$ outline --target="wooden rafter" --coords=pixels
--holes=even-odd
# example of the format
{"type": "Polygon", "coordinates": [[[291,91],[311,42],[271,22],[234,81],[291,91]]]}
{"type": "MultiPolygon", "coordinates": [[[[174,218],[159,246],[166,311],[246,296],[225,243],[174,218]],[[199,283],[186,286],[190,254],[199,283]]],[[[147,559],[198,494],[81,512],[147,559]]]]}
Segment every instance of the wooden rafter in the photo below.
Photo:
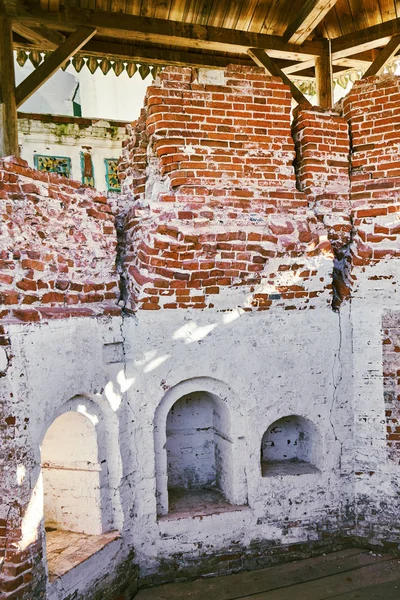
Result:
{"type": "Polygon", "coordinates": [[[141,17],[117,13],[97,12],[80,9],[66,10],[55,13],[37,10],[33,7],[26,11],[18,12],[18,20],[29,27],[34,27],[43,23],[46,27],[63,31],[72,31],[82,26],[92,26],[96,28],[99,36],[112,39],[164,45],[177,46],[186,48],[245,54],[249,48],[254,47],[266,49],[272,57],[277,58],[296,60],[306,60],[317,57],[323,50],[323,46],[317,41],[308,42],[302,45],[288,44],[279,36],[215,27],[185,23],[161,19],[141,17]]]}
{"type": "Polygon", "coordinates": [[[392,37],[388,43],[379,53],[373,62],[364,74],[363,78],[365,78],[379,74],[390,59],[395,56],[397,52],[400,47],[400,34],[392,37]]]}
{"type": "Polygon", "coordinates": [[[298,44],[302,44],[309,36],[318,24],[322,20],[332,7],[336,4],[337,0],[305,0],[300,10],[290,22],[282,38],[287,42],[298,44]]]}
{"type": "Polygon", "coordinates": [[[388,43],[392,36],[400,34],[400,17],[353,33],[341,36],[332,40],[331,45],[333,59],[337,59],[351,56],[358,53],[375,48],[378,48],[388,43]]]}
{"type": "Polygon", "coordinates": [[[20,22],[14,21],[12,25],[12,30],[37,45],[43,50],[54,50],[65,41],[65,36],[55,30],[51,30],[45,27],[30,28],[20,22]]]}
{"type": "Polygon", "coordinates": [[[72,56],[84,46],[96,33],[96,29],[92,27],[82,27],[69,36],[65,42],[56,50],[35,70],[23,81],[16,87],[16,102],[18,108],[22,104],[39,88],[72,56]]]}
{"type": "Polygon", "coordinates": [[[248,50],[249,57],[250,56],[258,66],[264,67],[268,74],[281,78],[285,84],[289,86],[293,97],[299,104],[311,106],[309,102],[302,93],[281,69],[277,65],[264,50],[257,48],[252,48],[248,50]]]}

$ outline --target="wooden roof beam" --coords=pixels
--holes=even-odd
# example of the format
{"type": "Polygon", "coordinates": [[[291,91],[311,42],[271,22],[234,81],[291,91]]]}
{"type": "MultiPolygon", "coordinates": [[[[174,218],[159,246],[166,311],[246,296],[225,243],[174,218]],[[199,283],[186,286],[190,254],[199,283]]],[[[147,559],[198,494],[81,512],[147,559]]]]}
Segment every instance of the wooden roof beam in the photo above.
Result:
{"type": "Polygon", "coordinates": [[[16,87],[16,103],[18,108],[58,70],[65,62],[85,45],[87,41],[91,39],[96,33],[96,28],[82,27],[69,36],[65,42],[56,50],[36,69],[24,80],[16,87]]]}
{"type": "Polygon", "coordinates": [[[20,22],[14,21],[12,25],[12,30],[44,50],[54,50],[65,41],[65,36],[55,30],[51,30],[45,27],[33,28],[28,27],[20,22]]]}
{"type": "Polygon", "coordinates": [[[142,17],[117,13],[112,13],[64,7],[63,11],[55,13],[39,10],[34,6],[24,10],[21,9],[12,17],[30,28],[44,25],[49,28],[64,31],[73,31],[82,26],[92,26],[96,28],[99,36],[113,39],[162,45],[178,46],[185,48],[246,54],[248,49],[254,47],[266,49],[271,57],[303,61],[313,58],[323,53],[323,44],[313,40],[302,45],[288,44],[279,36],[215,27],[178,22],[162,19],[142,17]]]}
{"type": "Polygon", "coordinates": [[[400,47],[400,34],[392,37],[388,44],[381,50],[375,59],[367,70],[363,75],[363,79],[371,76],[378,75],[383,69],[385,65],[389,60],[395,56],[400,47]]]}
{"type": "Polygon", "coordinates": [[[392,36],[400,34],[400,17],[362,30],[341,36],[332,40],[331,45],[332,56],[333,60],[348,57],[361,52],[380,47],[389,42],[392,36]]]}
{"type": "Polygon", "coordinates": [[[296,44],[302,44],[309,36],[318,24],[322,20],[332,7],[336,4],[337,0],[305,0],[301,9],[290,22],[283,36],[284,41],[296,44]]]}
{"type": "Polygon", "coordinates": [[[264,67],[267,73],[273,76],[280,77],[285,84],[289,86],[293,97],[296,101],[299,104],[311,106],[310,102],[305,97],[302,93],[288,77],[268,55],[265,51],[259,48],[251,48],[247,51],[249,55],[258,66],[264,67]]]}

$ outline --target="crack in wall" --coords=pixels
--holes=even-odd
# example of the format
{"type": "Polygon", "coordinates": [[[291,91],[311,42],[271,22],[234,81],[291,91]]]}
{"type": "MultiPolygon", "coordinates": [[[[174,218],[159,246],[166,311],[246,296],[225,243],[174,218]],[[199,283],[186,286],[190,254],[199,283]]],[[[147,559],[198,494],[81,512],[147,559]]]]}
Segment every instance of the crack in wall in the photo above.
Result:
{"type": "Polygon", "coordinates": [[[329,413],[329,419],[335,439],[340,444],[339,465],[339,470],[341,469],[343,446],[343,442],[338,438],[333,421],[332,416],[337,400],[338,387],[339,387],[343,379],[343,364],[341,359],[342,345],[342,331],[341,314],[339,310],[338,313],[339,341],[337,351],[336,351],[332,367],[332,380],[333,388],[332,401],[329,413]]]}
{"type": "Polygon", "coordinates": [[[351,291],[351,285],[350,276],[352,268],[353,243],[355,234],[355,230],[352,217],[350,216],[351,229],[350,232],[350,238],[348,242],[342,246],[334,250],[334,256],[332,276],[332,289],[333,293],[332,302],[332,309],[334,312],[338,312],[342,303],[345,299],[350,299],[351,291]]]}

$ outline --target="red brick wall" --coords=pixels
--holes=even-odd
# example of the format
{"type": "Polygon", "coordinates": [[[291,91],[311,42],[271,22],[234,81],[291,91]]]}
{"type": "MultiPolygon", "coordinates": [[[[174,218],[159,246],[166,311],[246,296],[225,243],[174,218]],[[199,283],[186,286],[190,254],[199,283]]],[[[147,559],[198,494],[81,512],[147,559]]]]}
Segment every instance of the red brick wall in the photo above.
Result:
{"type": "MultiPolygon", "coordinates": [[[[240,304],[247,310],[268,308],[275,304],[288,309],[315,305],[315,299],[322,294],[326,303],[332,300],[332,279],[319,272],[317,256],[322,256],[326,272],[333,267],[333,254],[326,228],[312,208],[306,195],[296,189],[295,148],[291,132],[291,94],[279,79],[267,77],[262,69],[231,66],[225,70],[225,86],[199,83],[195,69],[166,69],[155,84],[148,89],[146,106],[126,144],[121,169],[124,181],[124,193],[132,196],[134,203],[126,219],[125,264],[129,290],[128,306],[131,310],[188,307],[199,308],[214,307],[216,300],[224,308],[234,308],[235,301],[215,299],[223,290],[243,288],[240,304]]],[[[327,119],[333,131],[339,117],[328,115],[327,119]]],[[[333,165],[331,170],[343,168],[343,148],[339,152],[339,166],[333,165]]],[[[346,126],[341,121],[341,134],[346,126]]],[[[329,177],[322,187],[330,184],[329,177]]]]}
{"type": "Polygon", "coordinates": [[[0,163],[0,207],[1,231],[0,254],[0,318],[3,322],[16,321],[36,321],[73,316],[87,316],[103,314],[118,314],[119,284],[115,264],[116,235],[111,210],[105,198],[94,191],[66,178],[30,169],[25,161],[18,159],[2,159],[0,163]]]}
{"type": "Polygon", "coordinates": [[[400,197],[400,78],[391,76],[378,78],[370,78],[356,83],[350,93],[343,102],[344,116],[349,123],[352,146],[351,151],[351,197],[353,222],[355,231],[353,265],[357,267],[376,264],[383,259],[388,259],[400,256],[400,221],[399,217],[400,197]]]}
{"type": "MultiPolygon", "coordinates": [[[[344,114],[349,123],[352,144],[351,153],[351,198],[354,234],[352,265],[355,284],[367,274],[371,289],[379,301],[381,289],[389,284],[395,294],[400,283],[399,269],[394,260],[400,258],[400,77],[384,76],[357,82],[343,104],[344,114]]],[[[400,464],[400,384],[400,322],[399,313],[395,311],[386,311],[383,318],[383,370],[387,433],[387,446],[389,461],[400,464]]]]}

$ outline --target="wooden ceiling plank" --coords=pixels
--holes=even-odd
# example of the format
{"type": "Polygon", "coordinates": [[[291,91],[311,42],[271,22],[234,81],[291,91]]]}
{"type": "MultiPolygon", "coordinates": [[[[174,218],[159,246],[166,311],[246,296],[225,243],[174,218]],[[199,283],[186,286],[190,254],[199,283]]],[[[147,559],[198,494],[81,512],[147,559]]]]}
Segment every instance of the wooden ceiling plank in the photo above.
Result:
{"type": "Polygon", "coordinates": [[[16,98],[17,108],[22,104],[38,89],[72,56],[84,46],[96,33],[96,29],[92,27],[82,27],[76,31],[56,50],[45,59],[45,61],[17,86],[15,94],[16,98]]]}
{"type": "Polygon", "coordinates": [[[345,35],[354,32],[356,28],[354,23],[349,0],[338,0],[335,6],[335,10],[337,14],[341,33],[340,35],[345,35]]]}
{"type": "Polygon", "coordinates": [[[323,44],[317,41],[308,42],[300,46],[285,43],[281,37],[207,26],[184,23],[160,19],[152,19],[114,13],[83,11],[77,9],[56,14],[37,11],[32,8],[29,12],[25,12],[18,15],[18,19],[28,26],[36,26],[43,23],[48,27],[67,31],[71,31],[83,26],[91,25],[97,29],[99,36],[150,43],[233,53],[246,53],[249,48],[256,47],[268,50],[271,57],[298,60],[306,60],[319,55],[323,50],[323,44]]]}
{"type": "Polygon", "coordinates": [[[264,6],[265,2],[270,3],[270,0],[248,0],[250,1],[241,3],[240,7],[240,11],[236,25],[236,29],[243,30],[260,32],[267,10],[268,9],[264,6]]]}
{"type": "Polygon", "coordinates": [[[179,21],[183,21],[184,19],[183,15],[184,15],[185,6],[186,0],[171,0],[169,10],[168,16],[168,20],[179,21]]]}
{"type": "Polygon", "coordinates": [[[318,24],[320,22],[336,3],[337,0],[306,0],[303,5],[299,13],[292,19],[283,35],[283,39],[288,42],[300,44],[306,40],[318,24]]]}
{"type": "MultiPolygon", "coordinates": [[[[393,0],[379,0],[379,4],[381,15],[382,22],[396,18],[396,16],[400,16],[396,14],[396,2],[393,0]]],[[[375,3],[375,0],[369,0],[370,5],[371,4],[375,3]]],[[[371,8],[372,11],[372,5],[371,8]]]]}
{"type": "Polygon", "coordinates": [[[367,28],[366,29],[341,36],[332,40],[332,53],[333,59],[342,58],[387,44],[392,36],[400,34],[400,18],[399,18],[367,28]]]}
{"type": "MultiPolygon", "coordinates": [[[[350,9],[353,21],[357,30],[366,28],[370,25],[368,21],[367,12],[365,6],[365,0],[351,0],[350,5],[350,9]]],[[[374,25],[381,21],[379,17],[379,20],[370,24],[374,25]]]]}
{"type": "Polygon", "coordinates": [[[13,31],[41,47],[45,50],[54,50],[65,41],[65,36],[55,30],[51,30],[45,27],[29,28],[20,22],[14,21],[12,25],[13,31]]]}
{"type": "Polygon", "coordinates": [[[323,25],[325,35],[321,33],[321,36],[326,38],[331,39],[341,36],[343,32],[341,30],[338,18],[337,11],[337,4],[325,17],[322,23],[323,25]]]}
{"type": "Polygon", "coordinates": [[[138,15],[140,14],[141,0],[127,0],[126,3],[126,14],[133,15],[138,15]]]}
{"type": "Polygon", "coordinates": [[[378,55],[370,66],[364,74],[362,78],[366,78],[371,76],[378,75],[383,69],[385,65],[389,60],[395,56],[400,47],[400,33],[399,35],[393,36],[387,45],[380,51],[378,55]]]}
{"type": "Polygon", "coordinates": [[[153,15],[157,18],[167,19],[169,14],[171,2],[171,0],[157,0],[155,10],[155,14],[153,15]]]}
{"type": "Polygon", "coordinates": [[[312,106],[302,93],[296,86],[264,50],[257,48],[251,48],[247,51],[249,55],[258,66],[264,67],[267,73],[273,76],[280,77],[285,84],[289,86],[293,97],[300,105],[312,106]]]}

